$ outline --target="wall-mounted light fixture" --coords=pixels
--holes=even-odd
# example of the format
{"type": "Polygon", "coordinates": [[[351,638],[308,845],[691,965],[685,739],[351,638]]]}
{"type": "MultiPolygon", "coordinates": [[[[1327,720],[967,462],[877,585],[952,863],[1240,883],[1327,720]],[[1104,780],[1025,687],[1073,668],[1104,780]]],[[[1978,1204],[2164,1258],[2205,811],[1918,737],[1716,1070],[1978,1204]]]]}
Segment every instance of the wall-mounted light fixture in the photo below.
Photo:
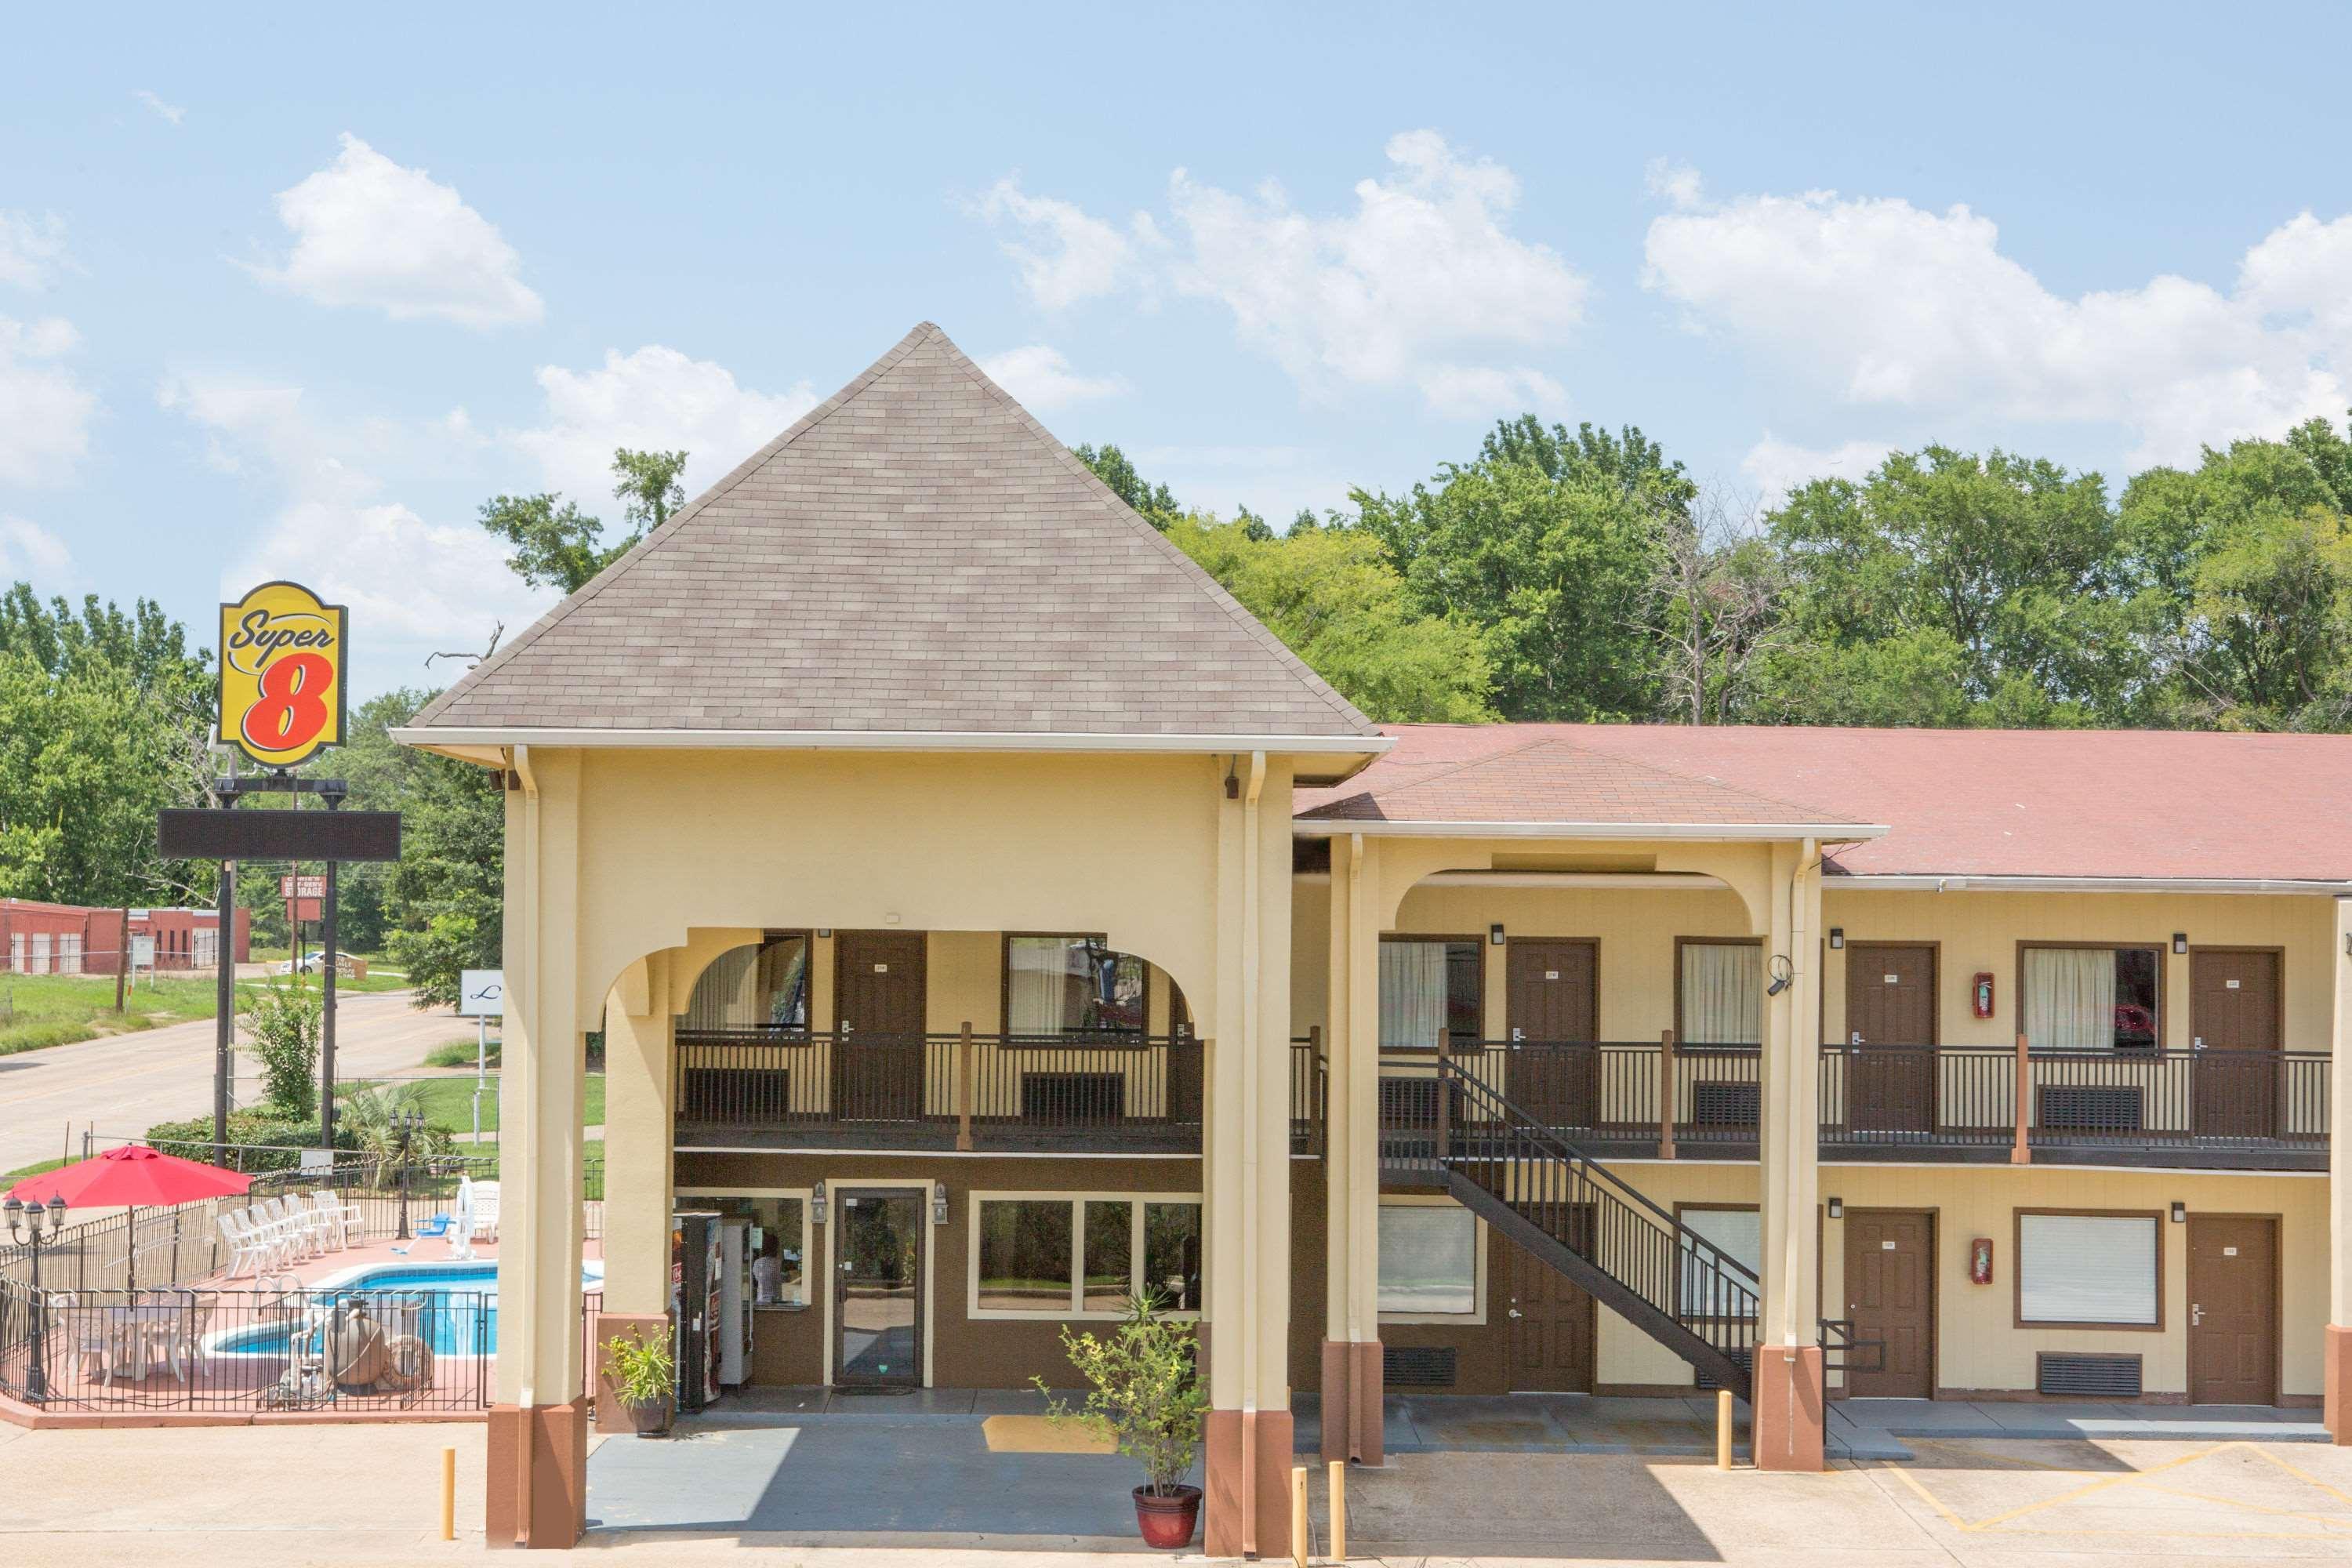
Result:
{"type": "Polygon", "coordinates": [[[2189,948],[2189,938],[2186,932],[2174,932],[2171,938],[2171,951],[2176,954],[2185,954],[2189,948]]]}
{"type": "Polygon", "coordinates": [[[944,1183],[934,1183],[932,1192],[932,1223],[936,1226],[945,1226],[950,1222],[950,1203],[947,1186],[944,1183]]]}
{"type": "Polygon", "coordinates": [[[2170,1217],[2174,1224],[2185,1224],[2187,1214],[2185,1202],[2176,1201],[2170,1205],[2170,1217]]]}
{"type": "Polygon", "coordinates": [[[829,928],[818,928],[814,934],[820,939],[831,939],[834,931],[829,928]]]}
{"type": "Polygon", "coordinates": [[[821,1180],[815,1183],[812,1189],[810,1202],[810,1215],[812,1224],[821,1226],[826,1223],[827,1203],[825,1183],[821,1180]]]}
{"type": "Polygon", "coordinates": [[[1786,955],[1773,954],[1770,961],[1771,978],[1767,988],[1767,996],[1776,996],[1788,988],[1792,982],[1793,971],[1790,961],[1786,955]]]}
{"type": "Polygon", "coordinates": [[[1501,922],[1490,924],[1488,937],[1490,944],[1499,946],[1504,945],[1506,942],[1506,928],[1501,922]]]}
{"type": "Polygon", "coordinates": [[[1827,1217],[1833,1219],[1843,1219],[1843,1202],[1841,1197],[1832,1196],[1826,1199],[1826,1208],[1827,1217]]]}
{"type": "Polygon", "coordinates": [[[1845,942],[1843,928],[1832,927],[1828,931],[1828,946],[1834,951],[1840,951],[1843,949],[1845,942]]]}

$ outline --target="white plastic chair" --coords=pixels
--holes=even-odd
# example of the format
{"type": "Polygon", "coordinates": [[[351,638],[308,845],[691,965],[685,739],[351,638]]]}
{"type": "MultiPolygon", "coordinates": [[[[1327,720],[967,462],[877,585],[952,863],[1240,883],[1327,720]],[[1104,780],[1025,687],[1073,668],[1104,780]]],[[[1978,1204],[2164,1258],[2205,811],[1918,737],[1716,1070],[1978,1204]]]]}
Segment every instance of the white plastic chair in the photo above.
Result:
{"type": "Polygon", "coordinates": [[[249,1271],[257,1279],[265,1268],[276,1265],[279,1253],[275,1239],[253,1224],[247,1210],[223,1209],[216,1217],[221,1235],[229,1241],[231,1250],[227,1278],[233,1279],[249,1271]]]}
{"type": "Polygon", "coordinates": [[[494,1180],[471,1184],[473,1221],[471,1234],[473,1239],[497,1239],[499,1205],[499,1183],[494,1180]]]}
{"type": "Polygon", "coordinates": [[[313,1199],[330,1245],[338,1250],[355,1244],[363,1244],[366,1237],[364,1218],[358,1205],[346,1202],[341,1194],[330,1189],[320,1189],[314,1193],[313,1199]]]}

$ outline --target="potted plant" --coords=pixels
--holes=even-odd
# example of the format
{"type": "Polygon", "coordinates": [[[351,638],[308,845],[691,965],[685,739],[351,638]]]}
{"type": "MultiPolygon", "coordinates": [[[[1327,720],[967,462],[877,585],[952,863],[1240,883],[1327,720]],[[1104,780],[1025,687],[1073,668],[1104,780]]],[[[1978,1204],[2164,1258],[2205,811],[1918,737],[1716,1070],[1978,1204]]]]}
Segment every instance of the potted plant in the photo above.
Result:
{"type": "Polygon", "coordinates": [[[1075,1409],[1051,1395],[1041,1378],[1034,1380],[1049,1396],[1050,1419],[1084,1421],[1115,1440],[1118,1450],[1142,1464],[1148,1479],[1133,1490],[1139,1526],[1147,1546],[1175,1550],[1189,1545],[1196,1528],[1202,1492],[1186,1481],[1198,1456],[1210,1397],[1198,1374],[1196,1325],[1160,1315],[1154,1298],[1148,1292],[1132,1302],[1128,1319],[1108,1338],[1061,1329],[1061,1340],[1073,1365],[1089,1387],[1082,1405],[1075,1409]]]}
{"type": "Polygon", "coordinates": [[[666,1334],[648,1334],[638,1329],[604,1342],[603,1379],[615,1398],[629,1413],[633,1428],[640,1437],[662,1436],[668,1431],[677,1384],[676,1367],[666,1334]]]}

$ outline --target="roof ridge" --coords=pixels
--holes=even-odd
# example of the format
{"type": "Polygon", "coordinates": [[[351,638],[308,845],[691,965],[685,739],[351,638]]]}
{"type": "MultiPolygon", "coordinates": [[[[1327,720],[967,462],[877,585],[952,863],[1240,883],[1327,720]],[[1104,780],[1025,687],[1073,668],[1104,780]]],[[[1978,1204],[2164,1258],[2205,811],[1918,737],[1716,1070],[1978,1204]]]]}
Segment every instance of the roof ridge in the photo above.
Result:
{"type": "MultiPolygon", "coordinates": [[[[1694,772],[1627,753],[1601,745],[1586,743],[1582,749],[1669,776],[1720,788],[1752,800],[1801,813],[1813,814],[1827,818],[1836,818],[1836,810],[1822,804],[1796,801],[1728,782],[1719,776],[1694,772]]],[[[1693,727],[1675,725],[1625,726],[1629,728],[1658,728],[1675,730],[1693,727]]],[[[1780,727],[1772,726],[1750,726],[1758,729],[1780,727]]]]}
{"type": "Polygon", "coordinates": [[[940,331],[940,340],[957,363],[988,393],[1008,406],[1030,433],[1044,442],[1061,464],[1092,489],[1122,525],[1168,557],[1197,591],[1254,640],[1281,661],[1310,691],[1364,733],[1378,732],[1371,720],[1328,684],[1202,566],[1128,504],[1016,399],[998,384],[950,338],[940,331]]]}
{"type": "Polygon", "coordinates": [[[937,324],[923,320],[864,371],[736,466],[527,627],[522,635],[477,665],[425,706],[408,721],[411,726],[427,725],[456,700],[521,651],[581,609],[636,565],[645,554],[802,437],[848,405],[929,336],[945,337],[937,324]]]}

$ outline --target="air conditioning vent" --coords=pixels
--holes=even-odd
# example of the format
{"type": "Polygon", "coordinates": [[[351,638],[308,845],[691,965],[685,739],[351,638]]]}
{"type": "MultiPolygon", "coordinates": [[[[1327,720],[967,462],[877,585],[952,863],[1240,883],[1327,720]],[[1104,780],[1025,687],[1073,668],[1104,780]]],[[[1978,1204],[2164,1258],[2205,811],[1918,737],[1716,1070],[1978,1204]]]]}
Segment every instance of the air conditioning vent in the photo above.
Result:
{"type": "Polygon", "coordinates": [[[1022,1075],[1022,1116],[1026,1122],[1061,1124],[1116,1121],[1124,1115],[1125,1080],[1119,1073],[1032,1072],[1022,1075]]]}
{"type": "Polygon", "coordinates": [[[1452,1347],[1389,1346],[1383,1348],[1383,1380],[1386,1389],[1413,1388],[1425,1389],[1451,1388],[1457,1381],[1457,1351],[1452,1347]]]}
{"type": "Polygon", "coordinates": [[[2076,1352],[2044,1352],[2037,1355],[2037,1391],[2044,1394],[2092,1398],[2137,1398],[2142,1391],[2142,1358],[2136,1354],[2105,1354],[2076,1352]]]}
{"type": "Polygon", "coordinates": [[[2039,1124],[2042,1129],[2109,1133],[2138,1132],[2144,1130],[2144,1091],[2138,1086],[2058,1085],[2043,1085],[2038,1089],[2039,1124]]]}
{"type": "Polygon", "coordinates": [[[1693,1121],[1699,1126],[1735,1127],[1753,1127],[1759,1124],[1761,1089],[1756,1083],[1700,1081],[1692,1086],[1693,1121]]]}

